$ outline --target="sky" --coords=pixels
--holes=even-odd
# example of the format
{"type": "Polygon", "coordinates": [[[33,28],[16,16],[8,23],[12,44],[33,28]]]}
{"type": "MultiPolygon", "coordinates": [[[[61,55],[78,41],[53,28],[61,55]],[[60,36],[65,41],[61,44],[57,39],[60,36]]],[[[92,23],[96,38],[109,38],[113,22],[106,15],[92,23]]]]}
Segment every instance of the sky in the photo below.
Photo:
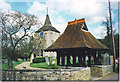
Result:
{"type": "MultiPolygon", "coordinates": [[[[106,34],[106,30],[105,26],[102,25],[102,21],[106,21],[106,17],[109,17],[108,8],[108,4],[107,0],[0,0],[0,9],[4,10],[17,11],[24,13],[28,13],[34,15],[38,17],[40,21],[40,23],[44,24],[45,19],[47,12],[47,6],[48,8],[48,13],[52,24],[55,28],[61,32],[61,34],[62,34],[67,26],[67,23],[76,19],[74,18],[78,19],[85,18],[86,23],[89,31],[91,33],[98,39],[103,39],[106,34]]],[[[113,29],[115,29],[117,33],[118,31],[118,1],[120,0],[111,0],[111,9],[112,13],[113,29]]],[[[36,30],[40,28],[41,26],[39,27],[35,27],[34,30],[36,30]]]]}

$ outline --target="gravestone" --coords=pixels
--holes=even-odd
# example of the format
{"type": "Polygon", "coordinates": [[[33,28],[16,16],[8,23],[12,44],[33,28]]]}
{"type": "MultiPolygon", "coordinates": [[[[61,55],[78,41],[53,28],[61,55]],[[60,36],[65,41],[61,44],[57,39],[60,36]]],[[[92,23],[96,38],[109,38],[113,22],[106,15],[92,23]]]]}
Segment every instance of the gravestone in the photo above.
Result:
{"type": "Polygon", "coordinates": [[[106,56],[106,64],[109,65],[109,56],[106,56]]]}
{"type": "Polygon", "coordinates": [[[104,56],[102,54],[101,58],[101,62],[103,66],[104,64],[104,56]]]}
{"type": "Polygon", "coordinates": [[[104,56],[104,65],[106,65],[106,56],[104,56]]]}
{"type": "Polygon", "coordinates": [[[50,62],[48,57],[45,57],[46,62],[49,66],[49,62],[50,62]]]}
{"type": "Polygon", "coordinates": [[[110,56],[110,64],[113,65],[113,56],[110,56]]]}

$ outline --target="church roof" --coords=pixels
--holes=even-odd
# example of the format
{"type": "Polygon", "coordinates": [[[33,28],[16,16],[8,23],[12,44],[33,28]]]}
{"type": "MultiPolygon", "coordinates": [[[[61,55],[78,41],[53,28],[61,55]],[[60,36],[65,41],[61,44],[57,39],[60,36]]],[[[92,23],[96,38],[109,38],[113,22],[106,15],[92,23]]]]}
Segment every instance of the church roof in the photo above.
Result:
{"type": "Polygon", "coordinates": [[[44,51],[46,51],[58,49],[63,49],[68,48],[66,49],[71,48],[84,48],[84,47],[96,49],[107,49],[107,47],[105,46],[94,37],[88,30],[87,26],[85,22],[85,21],[84,17],[83,19],[76,20],[75,18],[75,21],[68,22],[68,23],[67,27],[62,35],[56,40],[54,44],[53,44],[44,51]]]}
{"type": "Polygon", "coordinates": [[[48,30],[60,33],[57,29],[52,26],[50,19],[48,14],[47,13],[44,25],[39,29],[35,32],[38,33],[42,31],[50,31],[48,30]]]}

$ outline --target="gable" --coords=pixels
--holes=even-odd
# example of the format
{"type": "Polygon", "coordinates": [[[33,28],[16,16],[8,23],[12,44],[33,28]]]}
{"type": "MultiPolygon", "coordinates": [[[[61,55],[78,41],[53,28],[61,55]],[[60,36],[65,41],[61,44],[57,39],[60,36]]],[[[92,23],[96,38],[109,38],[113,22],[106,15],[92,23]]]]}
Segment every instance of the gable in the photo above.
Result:
{"type": "Polygon", "coordinates": [[[83,24],[81,29],[87,31],[88,31],[88,29],[86,23],[84,21],[84,24],[83,24]]]}

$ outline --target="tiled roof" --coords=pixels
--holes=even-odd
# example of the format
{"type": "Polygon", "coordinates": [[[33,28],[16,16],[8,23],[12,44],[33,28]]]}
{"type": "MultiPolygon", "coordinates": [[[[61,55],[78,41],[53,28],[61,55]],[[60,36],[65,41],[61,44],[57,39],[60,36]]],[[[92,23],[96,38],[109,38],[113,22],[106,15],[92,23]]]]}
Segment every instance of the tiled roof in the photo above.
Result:
{"type": "Polygon", "coordinates": [[[75,18],[75,21],[69,22],[68,23],[67,27],[62,35],[58,38],[54,44],[52,44],[49,48],[45,49],[48,50],[48,51],[53,49],[57,49],[70,48],[83,48],[83,47],[100,49],[107,49],[107,47],[105,46],[94,37],[88,30],[87,26],[85,22],[85,19],[81,19],[77,20],[75,18]]]}

